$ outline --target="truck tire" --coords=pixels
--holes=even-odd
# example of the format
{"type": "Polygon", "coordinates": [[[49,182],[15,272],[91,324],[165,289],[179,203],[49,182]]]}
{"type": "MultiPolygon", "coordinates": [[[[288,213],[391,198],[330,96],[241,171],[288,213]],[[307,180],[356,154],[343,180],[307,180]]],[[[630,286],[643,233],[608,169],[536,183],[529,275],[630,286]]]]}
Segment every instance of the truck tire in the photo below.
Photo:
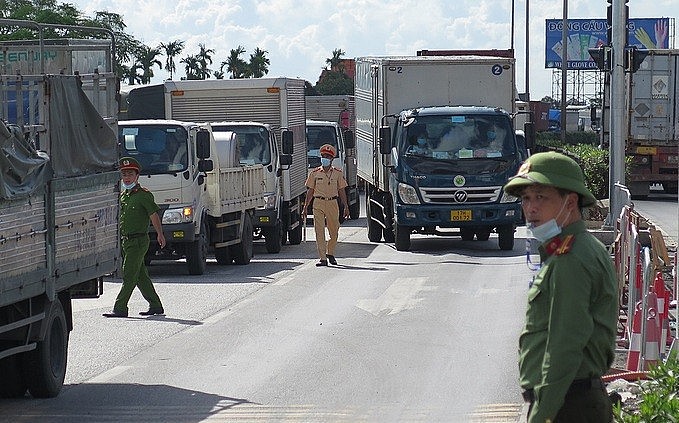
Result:
{"type": "Polygon", "coordinates": [[[51,305],[47,314],[45,338],[37,343],[37,349],[25,353],[24,374],[28,390],[34,398],[50,398],[58,395],[63,385],[67,363],[68,339],[68,329],[65,314],[60,301],[56,300],[51,305]]]}
{"type": "Polygon", "coordinates": [[[498,228],[498,242],[500,250],[512,250],[514,246],[514,230],[513,226],[505,226],[498,228]]]}
{"type": "Polygon", "coordinates": [[[271,228],[267,229],[264,233],[265,242],[265,246],[268,253],[279,253],[282,248],[282,225],[280,220],[277,220],[275,225],[271,228]]]}
{"type": "Polygon", "coordinates": [[[229,247],[221,247],[219,248],[215,248],[214,251],[215,256],[216,260],[219,265],[228,265],[232,263],[233,262],[233,258],[231,256],[229,252],[229,247]]]}
{"type": "Polygon", "coordinates": [[[477,230],[475,233],[476,235],[476,239],[479,241],[486,241],[489,239],[491,230],[489,229],[485,229],[481,230],[477,230]]]}
{"type": "Polygon", "coordinates": [[[207,252],[208,248],[207,231],[204,221],[201,224],[201,232],[196,240],[189,245],[186,252],[186,259],[189,275],[200,275],[204,274],[206,267],[207,252]]]}
{"type": "Polygon", "coordinates": [[[463,241],[473,241],[474,237],[474,232],[472,229],[466,228],[461,228],[460,231],[461,237],[463,241]]]}
{"type": "Polygon", "coordinates": [[[253,256],[253,226],[250,214],[246,212],[243,221],[243,226],[241,236],[241,242],[232,246],[230,252],[233,257],[235,263],[239,265],[244,265],[248,264],[253,256]]]}
{"type": "Polygon", "coordinates": [[[411,233],[411,228],[403,225],[395,224],[395,247],[397,251],[408,251],[411,245],[411,241],[410,237],[411,233]]]}
{"type": "Polygon", "coordinates": [[[376,222],[372,220],[373,214],[374,216],[373,209],[371,205],[371,197],[368,193],[366,196],[366,207],[367,227],[368,239],[372,242],[380,242],[382,238],[382,234],[383,230],[381,226],[376,222]]]}
{"type": "Polygon", "coordinates": [[[27,389],[27,385],[24,377],[22,373],[22,355],[13,355],[0,360],[0,374],[2,374],[3,380],[0,384],[0,398],[19,398],[24,396],[27,389]]]}
{"type": "Polygon", "coordinates": [[[302,240],[303,230],[303,226],[301,221],[300,221],[297,227],[289,231],[288,232],[288,240],[290,245],[298,245],[300,244],[302,240]]]}
{"type": "Polygon", "coordinates": [[[638,182],[630,182],[627,186],[630,192],[631,198],[634,199],[643,200],[647,199],[650,192],[650,187],[649,183],[644,181],[638,182]]]}
{"type": "Polygon", "coordinates": [[[360,214],[360,201],[357,200],[354,204],[350,204],[349,207],[349,211],[350,219],[354,220],[359,218],[360,214]]]}

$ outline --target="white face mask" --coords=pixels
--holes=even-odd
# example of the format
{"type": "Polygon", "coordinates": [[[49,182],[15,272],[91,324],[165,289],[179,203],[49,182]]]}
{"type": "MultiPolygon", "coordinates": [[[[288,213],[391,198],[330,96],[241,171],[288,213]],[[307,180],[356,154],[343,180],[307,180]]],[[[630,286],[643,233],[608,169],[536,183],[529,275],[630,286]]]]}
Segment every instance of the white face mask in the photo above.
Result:
{"type": "Polygon", "coordinates": [[[327,158],[323,157],[321,159],[321,164],[323,167],[327,167],[331,165],[332,159],[327,158]]]}
{"type": "Polygon", "coordinates": [[[127,184],[123,181],[121,181],[121,188],[125,190],[129,190],[135,187],[136,183],[136,181],[131,183],[132,184],[127,184]]]}
{"type": "MultiPolygon", "coordinates": [[[[556,236],[560,234],[563,228],[557,223],[557,219],[562,212],[565,206],[566,202],[564,201],[560,210],[556,217],[551,219],[543,224],[538,226],[534,226],[529,223],[527,227],[531,233],[532,237],[539,241],[541,244],[556,236]]],[[[568,214],[567,219],[570,215],[570,210],[568,214]]]]}

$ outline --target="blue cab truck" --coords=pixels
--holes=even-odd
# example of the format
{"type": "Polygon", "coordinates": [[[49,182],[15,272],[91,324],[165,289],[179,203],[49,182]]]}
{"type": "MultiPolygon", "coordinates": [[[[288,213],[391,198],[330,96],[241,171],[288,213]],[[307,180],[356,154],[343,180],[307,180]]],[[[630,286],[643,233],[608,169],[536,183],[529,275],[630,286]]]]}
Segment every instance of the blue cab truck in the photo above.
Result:
{"type": "Polygon", "coordinates": [[[412,234],[441,235],[456,235],[467,241],[486,241],[496,232],[500,250],[513,250],[515,227],[523,221],[519,198],[508,195],[501,189],[509,177],[514,176],[527,156],[525,144],[517,140],[512,122],[514,103],[514,58],[471,56],[443,57],[374,57],[357,59],[355,92],[356,98],[358,175],[365,182],[368,238],[372,242],[393,242],[398,251],[410,250],[412,234]]]}

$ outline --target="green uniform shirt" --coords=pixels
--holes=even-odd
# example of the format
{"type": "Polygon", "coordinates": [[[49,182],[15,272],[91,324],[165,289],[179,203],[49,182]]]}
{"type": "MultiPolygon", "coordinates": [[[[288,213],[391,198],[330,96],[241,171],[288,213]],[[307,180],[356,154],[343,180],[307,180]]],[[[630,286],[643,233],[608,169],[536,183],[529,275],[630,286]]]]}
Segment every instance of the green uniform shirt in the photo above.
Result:
{"type": "Polygon", "coordinates": [[[564,403],[564,398],[573,380],[603,376],[613,362],[618,315],[618,288],[611,258],[604,245],[588,232],[583,221],[578,221],[563,229],[560,235],[540,246],[539,250],[543,264],[538,272],[528,293],[528,302],[525,327],[519,339],[519,352],[520,384],[523,389],[534,389],[536,399],[529,418],[530,423],[553,420],[564,403]],[[554,250],[550,242],[564,240],[569,235],[574,235],[567,248],[554,250]]]}
{"type": "Polygon", "coordinates": [[[150,220],[150,215],[157,212],[159,208],[155,202],[153,194],[151,192],[137,184],[132,190],[124,190],[120,195],[120,230],[121,236],[125,236],[133,234],[148,233],[150,220]]]}

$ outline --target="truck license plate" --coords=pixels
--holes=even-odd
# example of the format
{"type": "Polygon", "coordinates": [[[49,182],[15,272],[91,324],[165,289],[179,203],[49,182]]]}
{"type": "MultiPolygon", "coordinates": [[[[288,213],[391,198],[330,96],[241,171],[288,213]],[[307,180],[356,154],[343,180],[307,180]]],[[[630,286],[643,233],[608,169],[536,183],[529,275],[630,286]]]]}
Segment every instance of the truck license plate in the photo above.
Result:
{"type": "Polygon", "coordinates": [[[472,219],[472,211],[470,210],[452,210],[451,213],[451,221],[471,221],[472,219]]]}

